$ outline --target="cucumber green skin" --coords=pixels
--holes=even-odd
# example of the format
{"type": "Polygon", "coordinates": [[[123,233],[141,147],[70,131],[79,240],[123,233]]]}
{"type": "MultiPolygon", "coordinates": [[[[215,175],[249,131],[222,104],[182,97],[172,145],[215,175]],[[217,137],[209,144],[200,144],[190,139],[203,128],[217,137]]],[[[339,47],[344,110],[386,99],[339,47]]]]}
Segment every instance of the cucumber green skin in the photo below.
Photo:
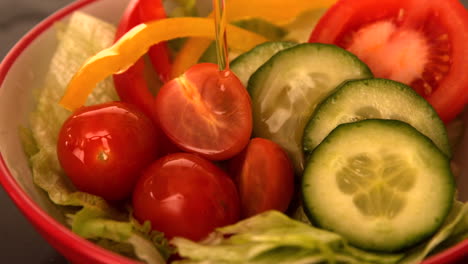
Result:
{"type": "Polygon", "coordinates": [[[274,141],[285,150],[292,161],[296,174],[300,175],[303,170],[304,159],[302,143],[303,133],[305,126],[317,104],[329,94],[340,84],[345,80],[369,78],[374,77],[367,66],[353,54],[334,45],[315,43],[304,43],[279,51],[266,62],[250,77],[247,88],[252,98],[253,124],[253,135],[274,141]]]}
{"type": "Polygon", "coordinates": [[[440,228],[451,209],[455,195],[456,188],[454,178],[450,168],[450,160],[434,144],[431,140],[411,126],[403,122],[395,120],[368,119],[351,123],[341,124],[330,133],[311,154],[307,163],[302,181],[302,196],[304,204],[304,211],[311,222],[318,226],[335,232],[342,235],[354,246],[366,250],[391,253],[398,252],[416,245],[431,236],[440,228]],[[374,225],[370,220],[354,222],[351,216],[355,206],[351,206],[342,200],[338,202],[343,204],[342,208],[334,208],[329,202],[335,203],[339,198],[332,193],[333,186],[319,186],[318,182],[325,177],[334,177],[333,168],[328,166],[331,160],[341,156],[349,156],[355,149],[361,149],[360,145],[378,152],[381,148],[391,150],[395,153],[416,153],[422,162],[417,169],[427,173],[419,177],[426,181],[410,190],[412,200],[416,197],[425,202],[417,203],[417,208],[406,209],[404,221],[389,231],[382,233],[375,229],[369,228],[374,225]],[[392,138],[404,139],[401,141],[393,141],[392,138]],[[420,194],[424,194],[421,199],[420,194]]]}
{"type": "Polygon", "coordinates": [[[395,81],[384,79],[366,79],[364,80],[356,80],[345,82],[317,106],[304,131],[303,144],[305,153],[310,153],[330,131],[340,124],[368,118],[395,119],[408,123],[427,136],[449,157],[452,155],[445,125],[431,105],[422,97],[414,91],[411,87],[395,81]],[[380,111],[372,116],[364,116],[356,112],[364,107],[371,107],[380,111]]]}
{"type": "Polygon", "coordinates": [[[231,69],[247,88],[248,81],[252,74],[262,65],[276,53],[284,49],[289,48],[297,44],[293,42],[277,41],[273,42],[266,42],[258,45],[249,51],[242,54],[232,61],[230,65],[231,69]]]}

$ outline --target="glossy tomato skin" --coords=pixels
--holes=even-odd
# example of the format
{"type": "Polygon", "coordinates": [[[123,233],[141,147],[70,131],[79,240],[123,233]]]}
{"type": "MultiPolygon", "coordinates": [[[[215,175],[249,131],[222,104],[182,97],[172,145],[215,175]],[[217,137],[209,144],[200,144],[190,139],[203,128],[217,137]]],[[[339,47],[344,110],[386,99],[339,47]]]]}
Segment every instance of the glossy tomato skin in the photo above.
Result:
{"type": "Polygon", "coordinates": [[[181,76],[165,84],[160,90],[156,98],[156,110],[160,126],[167,136],[180,148],[186,151],[198,154],[210,160],[226,160],[240,152],[247,144],[250,138],[252,130],[252,111],[250,98],[248,93],[238,78],[230,71],[220,71],[215,63],[202,63],[192,67],[181,76]]]}
{"type": "Polygon", "coordinates": [[[82,107],[75,111],[63,124],[58,137],[57,152],[59,161],[66,174],[77,188],[79,190],[100,196],[107,200],[116,201],[122,200],[130,196],[134,186],[143,169],[156,159],[158,154],[158,144],[155,127],[152,121],[134,106],[123,102],[112,102],[102,104],[82,107]]]}
{"type": "Polygon", "coordinates": [[[135,218],[142,222],[147,220],[151,221],[153,229],[163,232],[169,238],[177,236],[188,238],[194,240],[199,240],[203,238],[216,228],[235,223],[239,218],[239,197],[234,183],[224,172],[209,161],[196,155],[187,153],[174,153],[160,159],[147,168],[135,187],[133,195],[133,206],[135,218]]]}
{"type": "Polygon", "coordinates": [[[229,168],[231,175],[235,180],[239,193],[241,204],[241,215],[243,218],[252,216],[268,210],[286,211],[292,199],[294,191],[294,171],[290,160],[287,155],[281,147],[272,141],[261,138],[253,138],[244,151],[230,161],[229,168]]]}
{"type": "MultiPolygon", "coordinates": [[[[309,42],[317,42],[335,44],[349,50],[354,53],[369,65],[376,77],[389,78],[391,71],[398,71],[399,66],[394,67],[390,70],[381,68],[381,64],[385,64],[390,59],[397,63],[399,59],[393,51],[398,50],[403,56],[405,52],[408,59],[402,60],[403,64],[413,64],[417,67],[410,67],[410,71],[414,70],[417,76],[409,81],[402,81],[411,86],[420,94],[428,100],[445,122],[449,122],[462,111],[468,102],[468,76],[466,72],[468,65],[468,50],[466,46],[468,39],[468,12],[458,0],[409,0],[405,1],[395,0],[384,0],[380,1],[366,0],[355,1],[351,0],[340,0],[325,13],[310,36],[309,42]],[[387,50],[380,54],[388,56],[376,57],[373,53],[375,48],[379,49],[380,45],[377,40],[374,46],[369,44],[369,49],[364,48],[362,54],[354,49],[350,48],[350,42],[359,30],[365,27],[383,21],[390,21],[396,29],[389,39],[392,43],[387,50]],[[409,39],[406,35],[424,43],[425,49],[411,50],[412,46],[422,46],[418,43],[401,41],[403,45],[396,44],[398,39],[409,39]]],[[[385,39],[380,35],[376,40],[385,39]]]]}

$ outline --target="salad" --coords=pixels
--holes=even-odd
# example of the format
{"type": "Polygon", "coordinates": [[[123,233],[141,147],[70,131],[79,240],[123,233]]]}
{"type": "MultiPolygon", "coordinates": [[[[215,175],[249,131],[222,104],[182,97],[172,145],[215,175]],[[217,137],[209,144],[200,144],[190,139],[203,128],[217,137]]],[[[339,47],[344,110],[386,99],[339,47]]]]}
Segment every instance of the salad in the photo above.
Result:
{"type": "Polygon", "coordinates": [[[25,151],[29,157],[35,183],[60,207],[71,229],[78,234],[104,247],[126,256],[150,263],[416,263],[465,239],[468,234],[468,206],[456,198],[457,164],[451,159],[462,134],[459,116],[468,102],[467,52],[464,46],[468,38],[468,12],[457,0],[409,1],[386,0],[378,2],[365,0],[313,1],[241,0],[225,1],[227,13],[202,14],[195,1],[132,0],[118,25],[113,25],[84,13],[76,12],[67,23],[57,24],[57,36],[60,41],[28,128],[21,130],[25,151]],[[225,20],[230,64],[220,68],[216,63],[213,15],[225,20]]]}

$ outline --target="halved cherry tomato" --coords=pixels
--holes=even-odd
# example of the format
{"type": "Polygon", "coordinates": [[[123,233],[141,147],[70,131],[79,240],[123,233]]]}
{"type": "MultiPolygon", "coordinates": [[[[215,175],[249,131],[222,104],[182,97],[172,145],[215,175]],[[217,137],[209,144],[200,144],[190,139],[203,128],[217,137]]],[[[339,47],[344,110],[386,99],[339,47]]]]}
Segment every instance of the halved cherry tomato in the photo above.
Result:
{"type": "Polygon", "coordinates": [[[181,76],[165,84],[160,90],[156,98],[156,108],[160,126],[167,136],[180,148],[189,152],[197,153],[211,160],[223,160],[231,158],[242,150],[248,143],[252,129],[252,114],[250,98],[245,88],[236,76],[230,70],[220,71],[216,64],[204,63],[193,66],[181,76]]]}
{"type": "Polygon", "coordinates": [[[328,10],[322,18],[311,35],[310,42],[319,42],[336,44],[354,53],[366,63],[377,77],[388,78],[403,82],[411,86],[431,103],[443,120],[447,122],[454,118],[464,108],[468,101],[468,75],[466,71],[468,64],[468,12],[458,0],[402,0],[341,0],[328,10]]]}
{"type": "Polygon", "coordinates": [[[201,157],[187,153],[176,153],[163,157],[146,169],[143,175],[138,181],[133,194],[134,217],[140,221],[150,220],[153,229],[163,232],[169,238],[176,236],[185,237],[196,241],[203,238],[216,228],[234,223],[239,219],[239,197],[233,181],[220,169],[210,162],[201,157]]]}
{"type": "Polygon", "coordinates": [[[229,170],[234,178],[238,188],[241,204],[241,217],[248,217],[269,210],[273,210],[286,211],[292,199],[294,191],[294,171],[290,160],[285,152],[275,143],[269,140],[261,138],[253,138],[244,151],[229,162],[229,170]]]}
{"type": "Polygon", "coordinates": [[[141,174],[142,170],[157,158],[158,150],[158,143],[155,134],[155,126],[149,118],[134,106],[123,102],[111,102],[103,104],[82,107],[75,111],[63,124],[59,136],[57,146],[57,153],[59,161],[66,174],[77,188],[79,190],[100,196],[108,200],[121,200],[126,198],[130,195],[137,180],[141,174]]]}

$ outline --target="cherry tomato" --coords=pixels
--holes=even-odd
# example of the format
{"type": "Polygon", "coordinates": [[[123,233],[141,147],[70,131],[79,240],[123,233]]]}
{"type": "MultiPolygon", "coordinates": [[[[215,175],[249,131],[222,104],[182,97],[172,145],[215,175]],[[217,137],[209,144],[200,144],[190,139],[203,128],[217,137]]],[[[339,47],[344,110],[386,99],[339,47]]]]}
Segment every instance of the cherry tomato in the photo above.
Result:
{"type": "Polygon", "coordinates": [[[236,76],[231,71],[220,71],[217,65],[209,63],[202,63],[192,67],[181,76],[165,84],[159,92],[156,98],[156,110],[161,128],[170,139],[180,148],[189,152],[197,153],[211,160],[221,160],[228,159],[241,151],[248,143],[252,129],[252,114],[250,98],[245,88],[236,76]]]}
{"type": "Polygon", "coordinates": [[[228,225],[236,222],[239,217],[239,199],[236,188],[232,180],[220,169],[210,162],[203,158],[190,153],[178,153],[168,155],[155,162],[145,170],[144,174],[138,181],[133,194],[134,217],[140,221],[150,220],[153,229],[163,232],[169,238],[177,236],[198,240],[203,238],[217,227],[228,225]]]}
{"type": "Polygon", "coordinates": [[[465,45],[468,41],[468,12],[458,0],[383,0],[379,1],[371,0],[341,0],[328,10],[319,22],[308,41],[336,44],[354,53],[366,63],[377,77],[393,79],[410,85],[430,102],[445,122],[452,120],[464,107],[468,101],[468,75],[466,71],[468,67],[468,50],[465,45]]]}
{"type": "Polygon", "coordinates": [[[131,193],[135,184],[143,169],[157,158],[158,145],[153,122],[133,105],[120,102],[111,102],[103,104],[83,107],[75,111],[63,124],[58,138],[57,151],[59,161],[66,174],[79,190],[100,196],[108,200],[121,200],[127,198],[131,193]]]}
{"type": "Polygon", "coordinates": [[[229,170],[234,178],[238,188],[241,204],[241,217],[249,217],[268,210],[273,210],[286,211],[292,199],[294,191],[294,171],[290,160],[281,147],[272,141],[261,138],[253,138],[244,151],[229,162],[229,170]]]}

